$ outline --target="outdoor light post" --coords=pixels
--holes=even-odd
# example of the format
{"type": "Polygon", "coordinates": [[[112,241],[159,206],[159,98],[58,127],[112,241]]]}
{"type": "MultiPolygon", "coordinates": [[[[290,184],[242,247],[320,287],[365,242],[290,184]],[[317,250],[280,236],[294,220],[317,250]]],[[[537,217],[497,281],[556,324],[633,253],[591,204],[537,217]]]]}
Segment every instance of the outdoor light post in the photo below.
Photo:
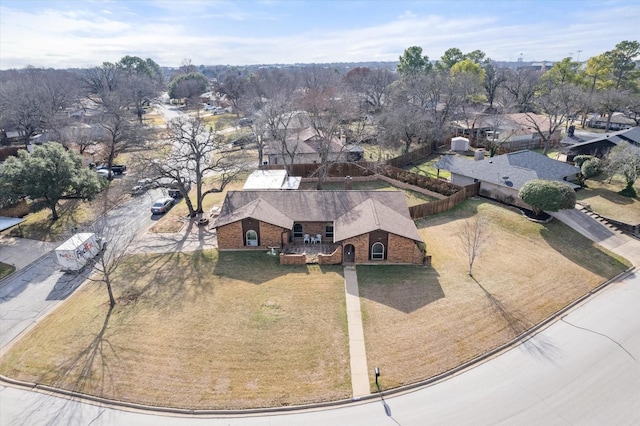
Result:
{"type": "Polygon", "coordinates": [[[377,387],[379,392],[380,392],[380,388],[378,380],[380,375],[380,371],[378,367],[375,367],[374,369],[375,381],[376,387],[377,387]]]}

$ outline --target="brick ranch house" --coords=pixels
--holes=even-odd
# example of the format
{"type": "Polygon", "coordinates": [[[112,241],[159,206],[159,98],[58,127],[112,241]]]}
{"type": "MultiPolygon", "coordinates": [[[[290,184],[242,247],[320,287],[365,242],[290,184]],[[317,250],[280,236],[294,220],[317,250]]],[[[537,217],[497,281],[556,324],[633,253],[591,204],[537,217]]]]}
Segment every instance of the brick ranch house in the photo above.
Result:
{"type": "Polygon", "coordinates": [[[216,229],[219,251],[234,250],[279,249],[281,264],[308,263],[304,255],[295,253],[317,252],[317,262],[321,264],[364,263],[423,264],[427,261],[424,243],[409,214],[405,196],[402,191],[249,191],[229,191],[213,225],[216,229]]]}

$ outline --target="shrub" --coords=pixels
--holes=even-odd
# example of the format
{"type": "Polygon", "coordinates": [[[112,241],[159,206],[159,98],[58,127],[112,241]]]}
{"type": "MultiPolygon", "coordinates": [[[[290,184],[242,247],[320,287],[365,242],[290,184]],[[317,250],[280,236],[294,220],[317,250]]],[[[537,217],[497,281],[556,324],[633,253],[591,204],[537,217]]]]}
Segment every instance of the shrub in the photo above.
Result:
{"type": "Polygon", "coordinates": [[[602,172],[602,161],[595,157],[591,157],[593,158],[588,159],[582,163],[581,169],[581,173],[583,174],[585,179],[589,179],[598,175],[602,172]]]}
{"type": "Polygon", "coordinates": [[[536,179],[525,183],[519,191],[519,195],[522,200],[533,208],[537,215],[544,210],[555,212],[564,209],[574,208],[576,200],[575,191],[567,184],[560,182],[536,179]]]}
{"type": "Polygon", "coordinates": [[[576,155],[573,160],[576,166],[581,168],[584,163],[589,160],[594,158],[596,158],[590,155],[576,155]]]}

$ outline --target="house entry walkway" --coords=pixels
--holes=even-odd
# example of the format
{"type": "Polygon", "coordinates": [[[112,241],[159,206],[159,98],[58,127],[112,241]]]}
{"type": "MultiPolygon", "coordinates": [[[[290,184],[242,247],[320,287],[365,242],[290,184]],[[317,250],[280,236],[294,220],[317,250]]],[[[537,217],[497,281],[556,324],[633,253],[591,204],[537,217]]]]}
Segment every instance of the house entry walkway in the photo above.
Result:
{"type": "Polygon", "coordinates": [[[352,391],[353,398],[356,399],[370,394],[370,384],[369,379],[363,328],[356,267],[352,265],[345,265],[343,269],[345,281],[346,303],[349,340],[350,366],[351,371],[352,391]]]}

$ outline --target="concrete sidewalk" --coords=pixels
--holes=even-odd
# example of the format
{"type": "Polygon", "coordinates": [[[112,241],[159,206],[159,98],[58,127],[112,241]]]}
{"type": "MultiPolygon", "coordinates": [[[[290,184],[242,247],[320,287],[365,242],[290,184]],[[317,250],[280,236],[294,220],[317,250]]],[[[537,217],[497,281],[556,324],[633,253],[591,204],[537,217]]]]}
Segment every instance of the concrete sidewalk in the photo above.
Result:
{"type": "Polygon", "coordinates": [[[345,282],[346,304],[348,327],[352,393],[354,399],[368,395],[370,395],[370,387],[365,345],[359,294],[357,275],[355,266],[343,266],[345,282]]]}

